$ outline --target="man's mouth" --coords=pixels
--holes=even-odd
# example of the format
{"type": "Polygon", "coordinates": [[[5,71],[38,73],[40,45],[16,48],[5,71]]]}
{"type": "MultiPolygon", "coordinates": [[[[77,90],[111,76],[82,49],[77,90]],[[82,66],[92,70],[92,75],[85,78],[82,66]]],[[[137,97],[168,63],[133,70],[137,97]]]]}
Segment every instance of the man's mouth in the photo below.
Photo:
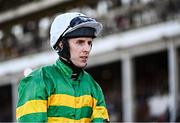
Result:
{"type": "Polygon", "coordinates": [[[80,56],[81,59],[86,60],[88,59],[88,56],[80,56]]]}

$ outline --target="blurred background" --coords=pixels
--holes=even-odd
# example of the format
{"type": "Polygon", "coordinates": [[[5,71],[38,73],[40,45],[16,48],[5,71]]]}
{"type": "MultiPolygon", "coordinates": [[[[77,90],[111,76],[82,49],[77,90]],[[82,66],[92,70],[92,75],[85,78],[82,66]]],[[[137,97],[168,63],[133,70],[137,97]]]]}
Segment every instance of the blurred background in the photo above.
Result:
{"type": "Polygon", "coordinates": [[[180,65],[180,0],[17,0],[0,0],[0,122],[11,122],[15,121],[15,112],[17,97],[17,89],[19,81],[24,75],[24,71],[28,72],[28,68],[35,69],[41,66],[54,63],[58,57],[55,52],[51,49],[49,42],[49,31],[53,18],[58,14],[71,11],[81,12],[91,17],[95,18],[103,24],[104,28],[101,34],[94,42],[91,56],[90,56],[88,65],[86,69],[97,81],[100,85],[105,95],[111,121],[118,122],[176,122],[180,121],[179,107],[180,101],[179,69],[180,65]]]}

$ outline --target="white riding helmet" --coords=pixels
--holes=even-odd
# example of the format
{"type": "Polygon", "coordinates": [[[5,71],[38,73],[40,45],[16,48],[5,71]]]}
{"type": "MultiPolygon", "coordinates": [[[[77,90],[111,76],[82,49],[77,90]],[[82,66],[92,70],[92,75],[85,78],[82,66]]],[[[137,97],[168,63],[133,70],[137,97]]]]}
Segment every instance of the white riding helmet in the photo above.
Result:
{"type": "Polygon", "coordinates": [[[95,33],[94,35],[95,37],[101,32],[102,28],[102,24],[96,21],[96,20],[86,16],[87,15],[85,15],[81,13],[75,12],[70,12],[72,13],[67,13],[59,15],[55,18],[51,26],[50,31],[50,44],[53,49],[56,50],[54,46],[55,46],[58,41],[58,39],[62,37],[66,34],[75,30],[76,29],[83,27],[90,27],[94,29],[95,29],[95,33]]]}

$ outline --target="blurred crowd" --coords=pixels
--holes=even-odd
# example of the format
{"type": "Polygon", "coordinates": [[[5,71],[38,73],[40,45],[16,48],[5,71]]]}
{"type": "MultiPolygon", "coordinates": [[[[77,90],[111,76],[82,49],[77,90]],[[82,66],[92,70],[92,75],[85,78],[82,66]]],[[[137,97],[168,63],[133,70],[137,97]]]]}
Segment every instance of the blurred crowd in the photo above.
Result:
{"type": "MultiPolygon", "coordinates": [[[[86,7],[70,10],[71,11],[80,11],[85,13],[91,16],[96,18],[103,23],[104,31],[101,36],[117,33],[144,26],[160,22],[167,21],[171,19],[176,19],[180,17],[179,13],[180,11],[180,0],[163,0],[159,1],[155,0],[112,0],[108,1],[104,0],[100,0],[96,9],[92,8],[86,7]]],[[[41,52],[50,49],[50,46],[48,45],[49,35],[49,29],[52,17],[46,17],[36,21],[31,20],[23,24],[18,24],[13,26],[9,29],[4,30],[0,30],[0,61],[2,61],[26,55],[41,52]]]]}
{"type": "Polygon", "coordinates": [[[48,21],[48,19],[44,20],[42,20],[43,24],[44,24],[42,28],[42,23],[39,23],[32,21],[27,22],[25,25],[15,25],[9,32],[5,33],[1,32],[0,37],[1,37],[0,44],[0,61],[18,57],[43,51],[46,47],[49,34],[48,33],[49,28],[47,24],[46,26],[45,24],[49,23],[44,21],[48,21]]]}

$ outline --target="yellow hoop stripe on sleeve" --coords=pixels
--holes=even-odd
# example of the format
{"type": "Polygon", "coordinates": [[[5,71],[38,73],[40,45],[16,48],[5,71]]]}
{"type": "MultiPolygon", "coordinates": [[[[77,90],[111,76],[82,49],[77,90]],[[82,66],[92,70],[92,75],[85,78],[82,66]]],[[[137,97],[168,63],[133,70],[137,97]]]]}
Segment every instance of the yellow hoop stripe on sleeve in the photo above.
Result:
{"type": "Polygon", "coordinates": [[[109,120],[109,116],[107,110],[104,106],[96,106],[93,110],[92,119],[96,118],[100,118],[107,119],[109,120]]]}
{"type": "Polygon", "coordinates": [[[45,100],[32,100],[25,103],[25,104],[21,106],[16,109],[16,117],[17,119],[27,114],[35,113],[42,112],[47,112],[47,101],[45,100]]]}

